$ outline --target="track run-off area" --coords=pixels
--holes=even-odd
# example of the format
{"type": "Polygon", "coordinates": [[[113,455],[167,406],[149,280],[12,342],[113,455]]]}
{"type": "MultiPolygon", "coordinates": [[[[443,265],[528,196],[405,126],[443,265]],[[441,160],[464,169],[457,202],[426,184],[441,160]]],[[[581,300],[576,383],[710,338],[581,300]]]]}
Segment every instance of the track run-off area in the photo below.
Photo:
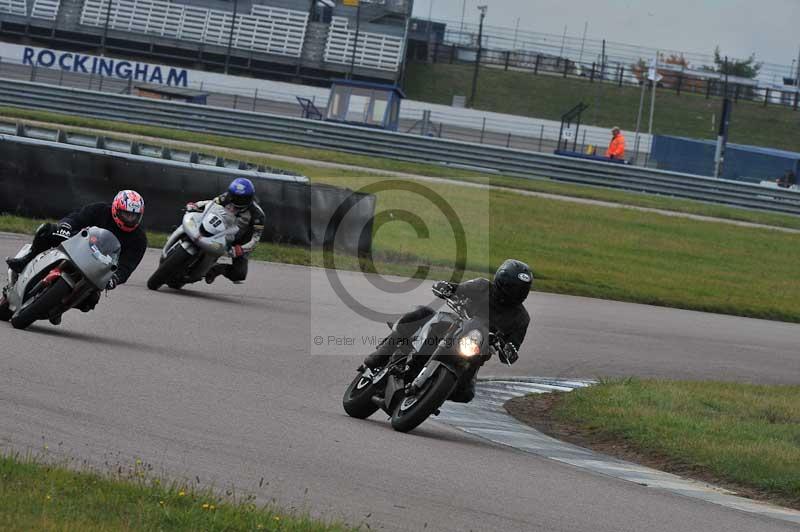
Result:
{"type": "MultiPolygon", "coordinates": [[[[102,468],[139,459],[153,466],[156,473],[256,495],[258,500],[380,530],[679,531],[796,531],[796,526],[628,482],[491,443],[432,418],[410,434],[395,433],[379,413],[366,422],[348,418],[341,408],[341,395],[372,340],[384,336],[387,326],[356,315],[339,299],[323,270],[253,261],[246,284],[195,284],[182,291],[149,292],[144,283],[158,261],[152,249],[128,284],[104,297],[94,313],[67,312],[60,327],[41,322],[22,332],[0,323],[0,444],[3,450],[41,451],[46,444],[53,457],[66,456],[102,468]]],[[[533,320],[518,363],[509,369],[492,359],[482,371],[483,375],[585,378],[628,376],[721,380],[796,385],[800,370],[800,325],[533,292],[527,303],[533,320]]],[[[356,273],[339,272],[342,283],[361,303],[388,313],[431,302],[428,282],[403,297],[391,297],[356,273]]],[[[28,237],[0,234],[0,257],[14,254],[28,237]]]]}

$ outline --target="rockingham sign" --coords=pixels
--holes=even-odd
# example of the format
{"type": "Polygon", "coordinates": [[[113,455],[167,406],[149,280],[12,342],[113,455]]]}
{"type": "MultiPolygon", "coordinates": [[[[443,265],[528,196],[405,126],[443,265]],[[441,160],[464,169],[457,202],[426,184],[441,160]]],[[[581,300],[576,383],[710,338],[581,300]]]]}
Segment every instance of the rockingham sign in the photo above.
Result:
{"type": "Polygon", "coordinates": [[[0,42],[0,64],[15,64],[30,67],[51,69],[91,76],[91,75],[125,80],[138,83],[161,84],[222,93],[265,98],[269,94],[272,99],[296,103],[295,96],[307,97],[318,102],[327,102],[328,89],[318,88],[254,78],[243,77],[155,64],[115,57],[107,57],[48,48],[33,47],[0,42]]]}
{"type": "MultiPolygon", "coordinates": [[[[160,84],[183,87],[189,87],[189,70],[125,60],[64,51],[23,46],[9,45],[19,49],[14,51],[21,56],[22,65],[64,70],[70,72],[97,75],[154,84],[160,84]]],[[[5,52],[8,45],[3,44],[1,51],[5,52]]]]}

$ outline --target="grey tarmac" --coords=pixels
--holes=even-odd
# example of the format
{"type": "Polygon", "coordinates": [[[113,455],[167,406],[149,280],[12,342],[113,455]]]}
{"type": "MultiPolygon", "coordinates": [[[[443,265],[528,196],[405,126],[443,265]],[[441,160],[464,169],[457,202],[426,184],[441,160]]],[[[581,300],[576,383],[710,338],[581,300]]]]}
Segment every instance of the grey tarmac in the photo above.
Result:
{"type": "MultiPolygon", "coordinates": [[[[654,490],[490,443],[431,419],[409,435],[397,434],[379,414],[364,422],[348,418],[341,409],[341,395],[367,348],[363,345],[342,346],[327,342],[328,337],[384,335],[386,326],[355,315],[332,293],[323,270],[268,263],[253,263],[246,284],[194,285],[183,291],[148,292],[144,284],[158,257],[152,249],[129,283],[103,298],[94,314],[68,313],[59,327],[39,323],[24,333],[0,323],[0,443],[5,449],[40,450],[46,444],[54,455],[66,455],[103,467],[105,462],[143,460],[170,477],[199,478],[202,484],[257,494],[260,500],[382,530],[683,531],[796,531],[793,525],[654,490]],[[312,342],[317,335],[326,339],[321,347],[312,342]]],[[[600,375],[640,375],[679,378],[709,378],[776,383],[798,382],[800,326],[635,305],[534,293],[529,301],[533,322],[520,362],[510,372],[492,360],[483,373],[502,376],[527,375],[590,378],[600,375]]],[[[341,273],[341,280],[359,300],[377,309],[403,311],[411,305],[430,301],[427,283],[406,297],[387,297],[356,273],[341,273]]],[[[15,236],[0,236],[0,257],[14,252],[25,240],[15,236]]]]}

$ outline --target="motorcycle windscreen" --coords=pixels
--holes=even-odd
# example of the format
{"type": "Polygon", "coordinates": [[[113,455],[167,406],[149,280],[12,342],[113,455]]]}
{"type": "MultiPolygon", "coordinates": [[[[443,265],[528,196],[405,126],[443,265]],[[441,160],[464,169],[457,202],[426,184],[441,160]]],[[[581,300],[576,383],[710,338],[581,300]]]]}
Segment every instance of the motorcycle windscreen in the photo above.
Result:
{"type": "Polygon", "coordinates": [[[82,231],[61,244],[61,248],[71,261],[87,280],[100,290],[104,289],[117,267],[121,250],[121,246],[117,238],[109,231],[95,226],[82,231]]]}

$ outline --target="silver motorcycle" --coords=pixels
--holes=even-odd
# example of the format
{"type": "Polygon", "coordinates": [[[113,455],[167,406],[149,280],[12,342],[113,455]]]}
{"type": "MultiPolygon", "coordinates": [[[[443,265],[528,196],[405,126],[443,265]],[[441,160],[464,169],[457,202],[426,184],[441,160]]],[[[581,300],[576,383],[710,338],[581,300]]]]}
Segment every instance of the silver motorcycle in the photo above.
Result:
{"type": "MultiPolygon", "coordinates": [[[[95,226],[83,230],[56,247],[43,252],[34,258],[19,275],[9,269],[8,274],[9,283],[4,287],[0,301],[0,321],[11,321],[12,326],[18,329],[25,329],[37,320],[58,318],[66,311],[79,306],[90,296],[97,292],[104,290],[118,266],[121,249],[120,241],[109,231],[95,226]]],[[[30,249],[29,243],[17,253],[16,258],[24,256],[30,249]]]]}
{"type": "Polygon", "coordinates": [[[157,290],[164,284],[174,289],[180,289],[186,284],[193,283],[201,280],[215,263],[226,254],[238,231],[235,217],[222,206],[211,201],[202,212],[186,212],[181,225],[170,236],[161,253],[158,267],[148,280],[147,285],[150,290],[157,290]]]}

